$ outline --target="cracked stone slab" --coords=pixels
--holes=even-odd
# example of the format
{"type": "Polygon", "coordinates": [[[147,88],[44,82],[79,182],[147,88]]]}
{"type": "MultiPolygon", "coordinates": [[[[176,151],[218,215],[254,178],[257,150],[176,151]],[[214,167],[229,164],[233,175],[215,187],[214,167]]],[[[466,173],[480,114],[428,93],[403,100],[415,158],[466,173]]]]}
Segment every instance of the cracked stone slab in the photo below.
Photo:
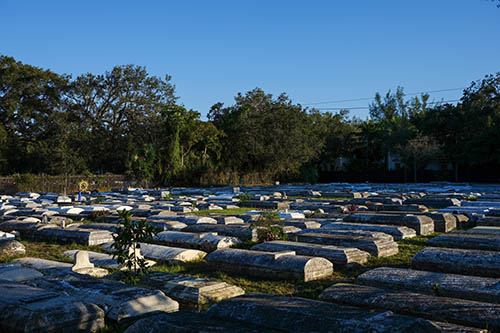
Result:
{"type": "Polygon", "coordinates": [[[500,279],[434,272],[423,271],[410,269],[387,267],[380,267],[368,271],[362,274],[357,277],[357,282],[367,285],[384,288],[391,288],[448,297],[458,298],[484,302],[500,304],[500,279]]]}
{"type": "Polygon", "coordinates": [[[317,257],[322,257],[333,263],[334,265],[345,266],[353,264],[365,264],[370,256],[368,252],[353,248],[309,243],[282,241],[270,241],[255,245],[250,249],[255,250],[272,252],[287,251],[294,251],[298,254],[301,255],[317,257]]]}
{"type": "Polygon", "coordinates": [[[394,255],[398,253],[398,244],[391,239],[370,238],[363,236],[355,236],[343,234],[335,234],[323,233],[319,230],[303,234],[297,234],[297,240],[300,242],[312,243],[324,245],[328,245],[349,247],[353,247],[367,252],[374,256],[381,257],[394,255]]]}
{"type": "Polygon", "coordinates": [[[455,231],[435,237],[429,240],[427,244],[431,246],[436,246],[456,248],[469,249],[485,250],[500,251],[500,233],[486,233],[455,231]]]}
{"type": "Polygon", "coordinates": [[[235,320],[250,324],[264,325],[266,328],[294,332],[416,332],[420,333],[429,332],[481,332],[482,330],[451,324],[436,322],[410,316],[395,314],[389,311],[367,310],[352,306],[333,304],[328,302],[318,301],[301,298],[287,297],[259,294],[249,294],[222,301],[210,307],[206,312],[209,316],[225,320],[235,320]]]}
{"type": "Polygon", "coordinates": [[[279,278],[288,279],[295,279],[307,282],[313,280],[322,279],[331,276],[333,272],[333,266],[331,262],[323,258],[297,255],[293,251],[267,252],[237,249],[219,249],[206,256],[205,259],[211,267],[217,270],[251,275],[259,277],[266,277],[275,279],[279,278]]]}
{"type": "Polygon", "coordinates": [[[412,268],[419,270],[432,271],[468,275],[500,278],[500,253],[493,251],[470,250],[428,247],[418,252],[412,259],[411,264],[412,268]]]}
{"type": "Polygon", "coordinates": [[[212,251],[218,249],[231,247],[233,245],[240,243],[240,240],[234,237],[222,236],[212,233],[193,233],[187,232],[165,231],[157,234],[154,238],[155,241],[164,245],[185,248],[191,248],[209,251],[212,251]]]}
{"type": "Polygon", "coordinates": [[[351,214],[342,219],[346,222],[364,223],[375,224],[395,225],[404,226],[414,229],[418,235],[428,235],[434,233],[435,229],[434,223],[432,219],[426,216],[418,215],[409,215],[387,214],[351,214]]]}
{"type": "Polygon", "coordinates": [[[58,227],[52,226],[38,228],[34,233],[35,239],[50,241],[55,241],[69,243],[76,243],[89,246],[92,245],[99,245],[108,242],[113,241],[113,233],[105,230],[92,230],[66,229],[58,227]]]}
{"type": "Polygon", "coordinates": [[[104,311],[96,305],[71,296],[64,296],[53,291],[8,281],[0,281],[0,327],[3,332],[69,332],[82,331],[93,332],[98,330],[104,328],[104,311]]]}
{"type": "Polygon", "coordinates": [[[157,312],[170,312],[177,311],[179,306],[177,302],[171,299],[159,290],[153,290],[142,288],[132,287],[122,282],[96,278],[87,275],[83,275],[75,273],[69,273],[43,277],[31,280],[27,283],[32,286],[52,291],[59,294],[64,293],[69,295],[75,298],[96,304],[105,311],[106,318],[112,321],[117,322],[128,320],[157,312]]]}
{"type": "Polygon", "coordinates": [[[475,327],[492,329],[494,331],[500,330],[500,305],[494,304],[454,298],[436,296],[411,292],[388,290],[370,286],[345,283],[338,283],[324,290],[320,295],[320,299],[342,304],[393,311],[397,313],[414,315],[438,321],[450,322],[455,324],[475,327]]]}
{"type": "Polygon", "coordinates": [[[324,224],[320,230],[326,229],[327,230],[363,230],[376,232],[380,232],[391,235],[396,241],[404,239],[416,237],[417,234],[415,230],[407,227],[399,226],[376,224],[353,223],[341,222],[333,222],[331,223],[324,224]]]}
{"type": "Polygon", "coordinates": [[[168,296],[182,304],[190,306],[196,305],[211,304],[218,302],[222,300],[242,295],[245,293],[243,289],[239,287],[223,282],[175,274],[160,272],[151,272],[140,280],[141,285],[145,285],[150,288],[154,288],[162,291],[168,296]]]}

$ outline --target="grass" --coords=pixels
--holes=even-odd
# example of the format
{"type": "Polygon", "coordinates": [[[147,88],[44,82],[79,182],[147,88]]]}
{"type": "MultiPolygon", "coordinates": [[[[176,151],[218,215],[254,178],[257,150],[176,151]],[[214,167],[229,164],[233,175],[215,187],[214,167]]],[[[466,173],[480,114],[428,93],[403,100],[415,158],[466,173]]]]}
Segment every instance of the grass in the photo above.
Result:
{"type": "MultiPolygon", "coordinates": [[[[152,270],[204,278],[220,281],[239,286],[247,292],[254,292],[285,296],[292,296],[318,299],[319,294],[327,287],[338,282],[353,282],[359,274],[371,269],[384,266],[409,268],[411,259],[414,255],[425,247],[428,240],[438,233],[428,236],[420,236],[399,241],[399,253],[393,256],[380,258],[370,257],[369,261],[363,266],[354,266],[346,268],[334,267],[333,277],[323,280],[305,282],[290,280],[275,280],[223,272],[212,269],[203,259],[195,262],[171,264],[161,264],[153,266],[152,270]]],[[[46,259],[67,262],[72,262],[70,258],[62,256],[63,251],[76,249],[103,252],[99,246],[85,246],[77,244],[57,244],[21,239],[26,248],[26,256],[31,256],[46,259]]],[[[249,248],[256,243],[247,242],[237,246],[241,248],[249,248]]],[[[0,257],[0,262],[8,262],[18,257],[0,257]]]]}
{"type": "Polygon", "coordinates": [[[316,200],[335,201],[344,201],[351,200],[354,198],[350,197],[313,197],[295,196],[287,196],[287,199],[297,199],[312,200],[316,200]]]}
{"type": "Polygon", "coordinates": [[[200,210],[191,214],[198,215],[206,215],[215,214],[232,215],[236,215],[243,214],[249,211],[256,210],[255,208],[250,208],[243,207],[239,208],[232,208],[220,210],[208,210],[210,209],[200,210]]]}

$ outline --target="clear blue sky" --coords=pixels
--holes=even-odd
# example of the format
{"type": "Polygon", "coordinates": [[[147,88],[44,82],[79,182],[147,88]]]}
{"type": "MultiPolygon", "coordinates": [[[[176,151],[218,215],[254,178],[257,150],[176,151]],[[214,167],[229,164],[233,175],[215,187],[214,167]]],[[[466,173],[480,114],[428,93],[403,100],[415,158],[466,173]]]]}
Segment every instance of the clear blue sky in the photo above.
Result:
{"type": "MultiPolygon", "coordinates": [[[[375,96],[376,91],[383,92],[401,85],[408,92],[464,87],[488,74],[500,71],[500,8],[488,0],[424,0],[296,1],[290,0],[232,1],[180,1],[98,1],[48,0],[44,1],[0,0],[0,54],[11,56],[22,62],[75,76],[88,72],[100,74],[116,65],[133,64],[145,66],[150,73],[159,76],[172,75],[181,103],[206,115],[211,105],[220,101],[230,105],[235,94],[259,87],[272,94],[287,93],[295,103],[307,103],[375,96]]],[[[461,90],[431,94],[434,99],[455,99],[461,97],[461,90]]],[[[320,107],[367,106],[368,100],[348,103],[316,105],[320,107]]],[[[365,118],[367,110],[354,110],[351,114],[365,118]]]]}

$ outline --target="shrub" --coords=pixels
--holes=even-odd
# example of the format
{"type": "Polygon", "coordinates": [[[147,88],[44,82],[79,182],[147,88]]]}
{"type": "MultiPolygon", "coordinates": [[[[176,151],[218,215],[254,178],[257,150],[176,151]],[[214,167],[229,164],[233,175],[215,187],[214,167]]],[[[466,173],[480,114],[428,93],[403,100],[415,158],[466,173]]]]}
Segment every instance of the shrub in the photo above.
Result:
{"type": "Polygon", "coordinates": [[[283,224],[280,219],[278,211],[266,211],[262,213],[259,219],[252,224],[252,228],[257,228],[257,237],[260,242],[264,241],[281,240],[286,240],[288,239],[287,235],[283,231],[283,224]]]}

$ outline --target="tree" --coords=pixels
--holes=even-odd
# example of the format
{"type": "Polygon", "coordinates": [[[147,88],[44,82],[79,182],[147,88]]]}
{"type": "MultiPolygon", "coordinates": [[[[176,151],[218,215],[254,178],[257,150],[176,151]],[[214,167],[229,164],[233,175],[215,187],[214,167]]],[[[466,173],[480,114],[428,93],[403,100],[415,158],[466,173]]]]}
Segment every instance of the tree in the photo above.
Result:
{"type": "Polygon", "coordinates": [[[423,135],[419,132],[415,137],[411,139],[404,145],[398,145],[395,150],[402,156],[406,164],[407,165],[411,163],[413,164],[414,178],[414,182],[417,183],[417,172],[418,168],[422,167],[431,160],[437,157],[440,152],[441,147],[432,137],[423,135]]]}

